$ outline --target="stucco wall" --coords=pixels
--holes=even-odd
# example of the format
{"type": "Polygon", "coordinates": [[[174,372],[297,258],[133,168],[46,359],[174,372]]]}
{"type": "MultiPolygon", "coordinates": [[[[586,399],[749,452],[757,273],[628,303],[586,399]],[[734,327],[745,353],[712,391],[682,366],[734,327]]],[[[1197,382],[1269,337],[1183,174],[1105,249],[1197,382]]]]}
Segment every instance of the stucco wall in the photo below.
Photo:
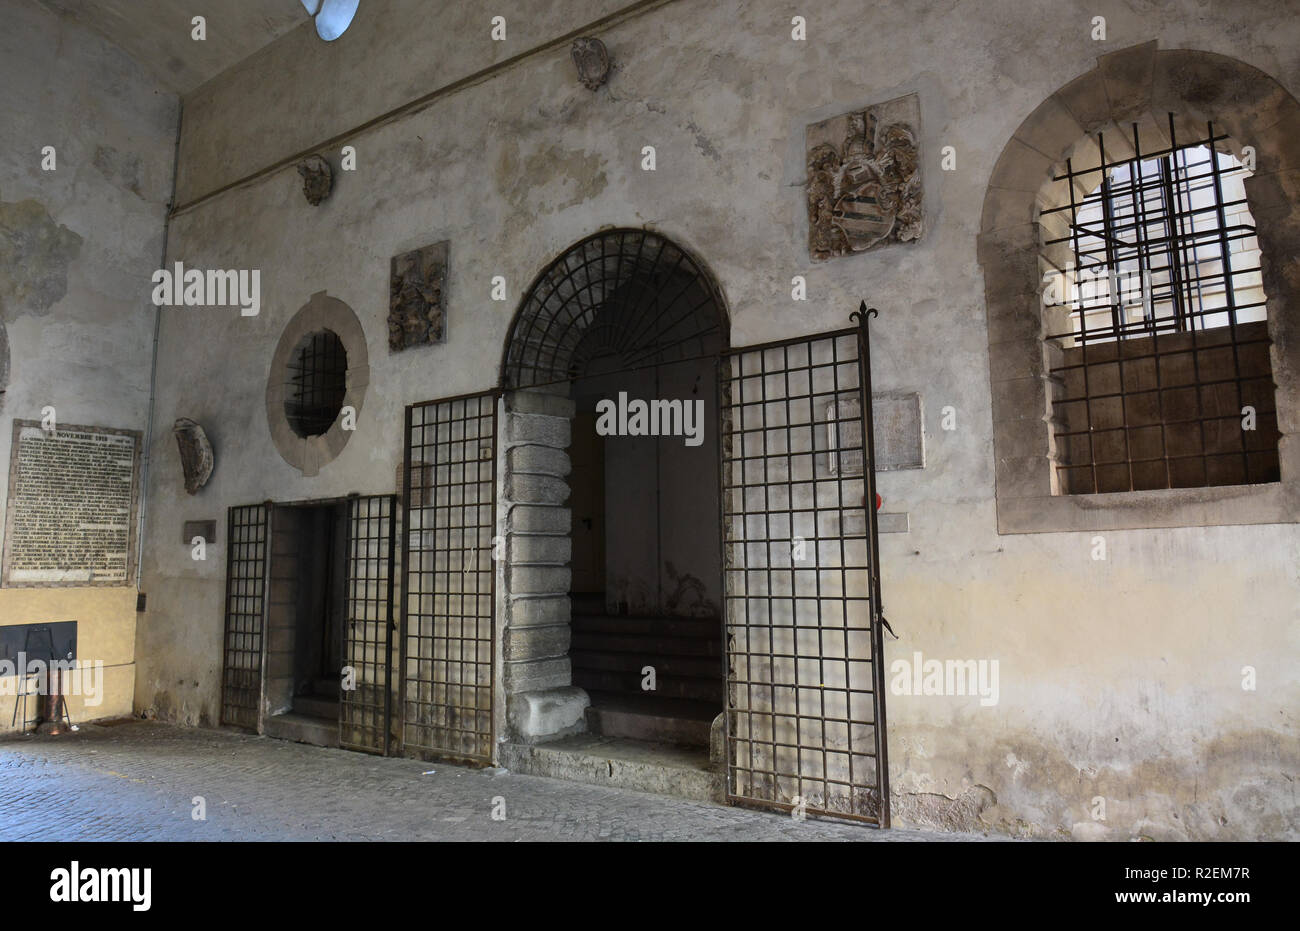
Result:
{"type": "MultiPolygon", "coordinates": [[[[0,314],[9,341],[10,378],[0,411],[0,456],[6,480],[0,483],[0,506],[6,502],[13,418],[41,420],[43,407],[53,406],[59,422],[145,431],[154,315],[149,298],[149,277],[161,258],[164,214],[170,196],[177,116],[177,98],[160,92],[145,71],[114,46],[28,0],[5,4],[5,27],[0,32],[0,314]],[[42,148],[55,147],[56,170],[42,171],[42,148]]],[[[125,588],[0,588],[0,625],[77,619],[81,660],[105,663],[106,692],[103,703],[91,709],[68,697],[73,722],[130,712],[134,682],[135,578],[125,588]]],[[[9,728],[8,701],[0,727],[9,728]]]]}
{"type": "MultiPolygon", "coordinates": [[[[182,519],[222,518],[232,503],[392,491],[404,403],[491,387],[520,291],[553,256],[603,225],[650,225],[695,251],[717,278],[728,303],[733,346],[841,327],[863,297],[882,311],[873,325],[875,390],[921,392],[926,413],[927,468],[879,477],[886,510],[910,513],[911,532],[881,537],[885,610],[901,639],[887,641],[887,659],[997,659],[1000,702],[984,708],[976,697],[888,696],[896,821],[1061,836],[1188,838],[1295,837],[1296,811],[1300,533],[1293,524],[1106,532],[1107,560],[1093,560],[1094,534],[997,534],[985,301],[976,243],[984,194],[996,157],[1027,113],[1107,52],[1148,40],[1234,56],[1300,89],[1300,23],[1285,2],[1240,5],[1019,2],[812,6],[806,43],[791,41],[787,3],[733,2],[668,4],[600,32],[617,66],[609,85],[593,95],[578,84],[566,48],[550,50],[355,138],[357,171],[337,172],[334,196],[312,209],[291,166],[220,195],[174,218],[169,259],[200,267],[261,268],[263,309],[256,318],[221,309],[166,309],[159,365],[159,424],[184,415],[203,422],[217,449],[217,468],[207,489],[187,499],[176,468],[151,472],[144,575],[151,607],[141,627],[137,704],[183,721],[217,718],[224,555],[195,564],[178,541],[182,519]],[[816,265],[808,261],[803,204],[803,126],[822,118],[915,91],[920,97],[926,228],[922,241],[816,265]],[[320,289],[350,304],[367,330],[371,379],[355,437],[317,477],[304,478],[274,451],[263,402],[267,366],[284,323],[320,289]],[[450,239],[448,343],[390,357],[386,347],[387,275],[392,254],[450,239]],[[809,301],[790,301],[791,276],[807,276],[809,301]],[[494,275],[507,278],[509,301],[489,299],[494,275]],[[657,171],[640,170],[642,146],[657,147],[657,171]],[[1095,15],[1107,17],[1107,42],[1089,38],[1095,15]],[[939,170],[941,147],[956,148],[956,171],[939,170]],[[1242,690],[1242,666],[1257,669],[1258,690],[1242,690]],[[955,407],[956,430],[940,429],[944,407],[955,407]],[[1096,796],[1106,799],[1105,821],[1093,820],[1096,796]]],[[[190,200],[230,177],[225,164],[249,170],[339,131],[344,121],[301,104],[304,85],[359,123],[346,100],[371,100],[373,87],[406,88],[443,49],[469,72],[509,56],[478,41],[489,27],[476,4],[461,3],[453,32],[400,17],[329,46],[291,35],[203,89],[202,105],[187,111],[181,170],[190,200]],[[420,30],[427,54],[411,54],[411,30],[420,30]]],[[[374,17],[404,5],[371,2],[374,17]]]]}

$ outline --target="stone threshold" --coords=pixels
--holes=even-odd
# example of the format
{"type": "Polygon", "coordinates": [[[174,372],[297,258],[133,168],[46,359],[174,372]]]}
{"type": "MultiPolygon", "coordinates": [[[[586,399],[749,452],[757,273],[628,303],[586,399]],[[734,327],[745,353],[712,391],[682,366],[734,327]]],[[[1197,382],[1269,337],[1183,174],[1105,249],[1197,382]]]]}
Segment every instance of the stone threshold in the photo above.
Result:
{"type": "Polygon", "coordinates": [[[514,773],[562,779],[593,785],[600,785],[698,801],[725,802],[724,773],[710,763],[708,749],[634,740],[626,738],[577,735],[537,744],[505,743],[499,746],[498,758],[501,766],[514,773]]]}

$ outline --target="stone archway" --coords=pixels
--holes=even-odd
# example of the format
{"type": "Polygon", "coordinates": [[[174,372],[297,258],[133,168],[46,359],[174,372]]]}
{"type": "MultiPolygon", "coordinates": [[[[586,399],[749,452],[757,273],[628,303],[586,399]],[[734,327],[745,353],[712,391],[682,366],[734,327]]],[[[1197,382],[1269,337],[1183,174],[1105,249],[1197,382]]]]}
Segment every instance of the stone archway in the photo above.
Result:
{"type": "Polygon", "coordinates": [[[999,533],[1009,533],[1276,522],[1300,520],[1300,216],[1293,208],[1300,199],[1300,102],[1276,80],[1252,66],[1220,54],[1184,49],[1160,50],[1154,41],[1099,57],[1098,66],[1065,85],[1030,114],[1007,142],[993,170],[984,201],[977,255],[984,272],[989,344],[999,533]],[[1208,120],[1238,143],[1255,149],[1257,172],[1245,182],[1248,204],[1257,224],[1277,398],[1281,482],[1268,485],[1173,489],[1125,493],[1122,506],[1052,493],[1048,437],[1042,423],[1050,408],[1042,336],[1039,210],[1054,167],[1083,139],[1108,126],[1167,121],[1170,113],[1180,122],[1204,127],[1208,120]]]}
{"type": "MultiPolygon", "coordinates": [[[[573,683],[570,586],[573,549],[569,449],[576,406],[569,386],[591,373],[648,369],[713,357],[728,345],[728,318],[721,292],[711,274],[688,250],[656,232],[640,229],[613,229],[594,234],[568,248],[538,275],[525,293],[509,331],[502,358],[503,419],[499,450],[498,529],[505,548],[498,575],[498,635],[502,644],[498,696],[505,711],[505,734],[524,741],[583,730],[588,693],[573,683]]],[[[715,515],[702,515],[701,523],[718,533],[715,515]]]]}

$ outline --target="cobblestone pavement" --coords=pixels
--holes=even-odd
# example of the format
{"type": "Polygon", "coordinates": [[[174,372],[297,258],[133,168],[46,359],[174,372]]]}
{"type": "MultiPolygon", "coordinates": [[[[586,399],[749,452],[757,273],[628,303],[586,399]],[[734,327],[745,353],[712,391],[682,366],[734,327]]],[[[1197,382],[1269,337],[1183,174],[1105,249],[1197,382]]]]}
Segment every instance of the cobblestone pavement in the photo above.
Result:
{"type": "Polygon", "coordinates": [[[354,753],[216,730],[187,728],[142,721],[109,726],[84,725],[79,733],[53,737],[13,735],[0,736],[0,840],[116,841],[275,840],[306,841],[391,840],[581,841],[586,840],[789,840],[904,841],[984,840],[978,836],[872,828],[811,818],[799,823],[787,816],[552,779],[354,753]],[[206,802],[206,821],[192,819],[196,795],[206,802]],[[496,798],[504,799],[505,820],[492,819],[496,798]]]}

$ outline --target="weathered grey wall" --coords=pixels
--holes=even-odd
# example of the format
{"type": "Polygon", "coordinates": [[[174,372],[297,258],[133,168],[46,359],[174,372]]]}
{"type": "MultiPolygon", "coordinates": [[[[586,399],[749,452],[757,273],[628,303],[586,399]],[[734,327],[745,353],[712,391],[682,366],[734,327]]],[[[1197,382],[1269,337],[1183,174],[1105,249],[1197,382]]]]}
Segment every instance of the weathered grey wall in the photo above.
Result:
{"type": "Polygon", "coordinates": [[[269,3],[264,0],[223,0],[219,3],[194,4],[185,0],[38,0],[46,6],[99,33],[137,60],[153,68],[152,74],[165,88],[180,93],[189,92],[247,56],[252,49],[308,21],[306,10],[300,3],[269,3]],[[207,36],[202,43],[193,40],[193,17],[203,15],[207,36]]]}
{"type": "MultiPolygon", "coordinates": [[[[0,322],[8,333],[10,370],[0,423],[0,507],[7,500],[13,419],[41,419],[43,407],[54,406],[58,422],[144,430],[147,418],[153,321],[149,277],[161,258],[164,214],[170,195],[177,120],[177,98],[160,92],[150,75],[111,44],[29,0],[7,0],[0,37],[0,322]],[[54,146],[57,170],[42,171],[42,148],[54,146]]],[[[135,581],[125,588],[0,589],[0,624],[78,619],[80,657],[104,662],[107,690],[104,704],[84,711],[77,700],[69,700],[74,720],[130,711],[134,681],[135,581]]]]}
{"type": "Polygon", "coordinates": [[[177,203],[183,205],[218,187],[368,121],[419,96],[451,84],[630,4],[616,0],[573,0],[559,5],[542,0],[515,0],[487,6],[470,2],[430,3],[425,0],[376,0],[362,4],[343,41],[333,42],[327,55],[311,24],[305,24],[258,52],[252,59],[186,96],[187,121],[177,178],[177,203]],[[273,106],[229,109],[239,97],[275,100],[273,106]],[[505,16],[507,41],[491,40],[491,18],[505,16]]]}
{"type": "MultiPolygon", "coordinates": [[[[891,758],[898,821],[1057,836],[1188,838],[1295,837],[1296,809],[1300,536],[1294,524],[1107,532],[1108,560],[1092,560],[1092,534],[997,535],[983,280],[974,250],[986,185],[998,153],[1027,113],[1109,51],[1148,40],[1235,56],[1300,90],[1300,23],[1287,3],[973,2],[809,5],[808,42],[790,40],[790,5],[772,0],[702,3],[679,0],[600,32],[617,65],[609,86],[593,94],[578,85],[566,48],[550,50],[355,139],[358,171],[339,174],[333,198],[312,209],[291,166],[176,217],[170,258],[197,266],[262,269],[263,311],[253,319],[225,309],[168,309],[163,320],[158,423],[189,415],[207,426],[217,448],[217,472],[200,497],[186,498],[176,469],[153,471],[145,575],[151,605],[141,633],[138,705],[186,721],[217,717],[223,556],[196,565],[177,541],[182,519],[222,518],[228,504],[392,490],[404,403],[491,387],[519,292],[552,257],[602,225],[651,225],[695,251],[718,278],[729,307],[733,346],[841,327],[862,297],[875,304],[875,390],[920,391],[927,416],[927,468],[881,476],[885,510],[910,512],[911,532],[882,538],[886,610],[901,639],[887,643],[887,659],[998,659],[1001,701],[983,708],[976,697],[889,697],[891,758]],[[926,227],[922,241],[814,266],[807,257],[802,197],[802,127],[812,121],[914,91],[920,96],[926,227]],[[365,324],[370,350],[370,387],[354,439],[318,476],[306,480],[277,456],[262,403],[267,365],[284,322],[319,289],[348,302],[365,324]],[[442,238],[451,240],[447,345],[389,356],[384,342],[389,256],[442,238]],[[807,275],[809,302],[790,301],[791,276],[807,275]],[[508,279],[509,301],[489,299],[492,275],[508,279]],[[657,147],[658,171],[640,170],[642,146],[657,147]],[[1089,38],[1095,15],[1107,16],[1108,41],[1089,38]],[[955,146],[957,170],[940,171],[939,151],[955,146]],[[1259,690],[1242,690],[1241,668],[1256,667],[1259,690]],[[944,406],[956,408],[956,431],[939,429],[944,406]],[[1106,798],[1106,821],[1092,820],[1095,797],[1106,798]]],[[[519,52],[539,34],[524,5],[509,47],[489,43],[481,5],[462,1],[413,20],[407,4],[374,2],[372,25],[329,46],[291,34],[207,87],[188,113],[181,171],[187,199],[371,116],[387,103],[519,52]]],[[[544,18],[553,29],[577,28],[581,12],[544,18]]]]}

